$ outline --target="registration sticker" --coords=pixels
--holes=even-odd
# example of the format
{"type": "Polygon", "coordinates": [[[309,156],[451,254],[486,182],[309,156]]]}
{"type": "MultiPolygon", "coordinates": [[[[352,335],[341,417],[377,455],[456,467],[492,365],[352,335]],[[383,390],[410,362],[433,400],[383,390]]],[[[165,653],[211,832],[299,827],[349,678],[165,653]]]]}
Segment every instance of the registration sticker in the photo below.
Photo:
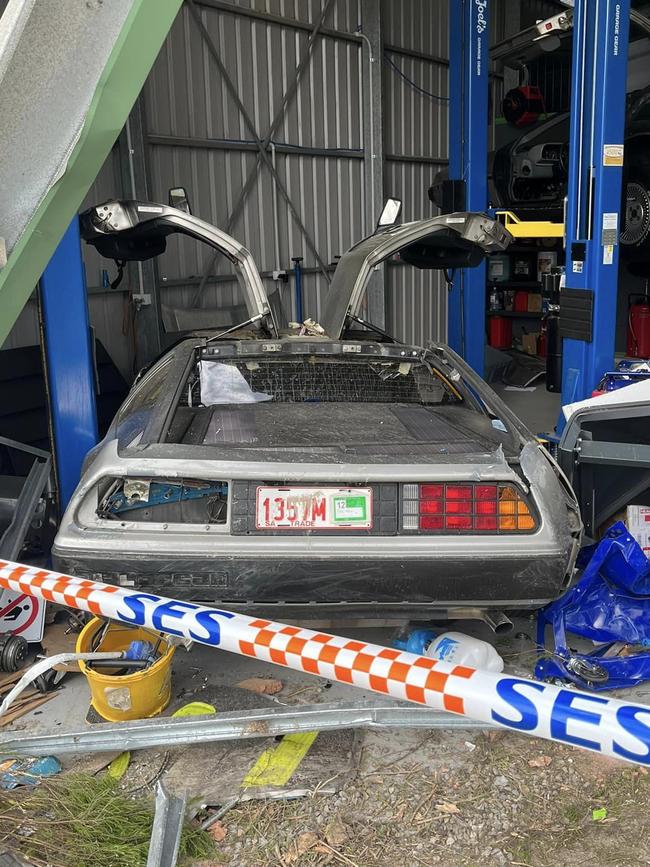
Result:
{"type": "Polygon", "coordinates": [[[365,497],[353,496],[348,496],[344,497],[338,497],[334,498],[334,520],[338,522],[345,521],[358,521],[365,522],[367,519],[367,502],[365,497]]]}

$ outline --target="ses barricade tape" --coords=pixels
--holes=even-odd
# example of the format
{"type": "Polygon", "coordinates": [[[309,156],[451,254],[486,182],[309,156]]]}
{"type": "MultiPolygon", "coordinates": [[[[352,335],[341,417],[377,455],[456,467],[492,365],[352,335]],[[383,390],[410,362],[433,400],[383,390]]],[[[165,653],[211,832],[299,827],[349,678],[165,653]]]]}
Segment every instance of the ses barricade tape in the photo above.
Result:
{"type": "Polygon", "coordinates": [[[115,586],[67,576],[56,572],[9,562],[0,562],[0,587],[123,622],[148,628],[343,683],[498,725],[535,736],[573,745],[644,765],[650,765],[650,708],[521,678],[487,672],[368,643],[146,593],[132,592],[115,586]]]}

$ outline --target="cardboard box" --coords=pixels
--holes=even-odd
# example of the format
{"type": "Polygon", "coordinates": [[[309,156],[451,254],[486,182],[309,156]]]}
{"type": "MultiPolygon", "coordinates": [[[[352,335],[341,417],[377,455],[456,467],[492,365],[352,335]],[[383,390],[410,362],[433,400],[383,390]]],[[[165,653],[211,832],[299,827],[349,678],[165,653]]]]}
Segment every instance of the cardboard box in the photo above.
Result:
{"type": "Polygon", "coordinates": [[[528,293],[528,312],[541,312],[542,308],[542,295],[539,293],[534,293],[530,292],[532,293],[528,293]]]}
{"type": "Polygon", "coordinates": [[[521,335],[522,350],[529,355],[537,355],[537,346],[539,334],[537,333],[529,333],[521,335]]]}
{"type": "Polygon", "coordinates": [[[630,533],[642,548],[646,556],[650,556],[650,507],[638,505],[631,505],[627,507],[625,523],[630,533]]]}

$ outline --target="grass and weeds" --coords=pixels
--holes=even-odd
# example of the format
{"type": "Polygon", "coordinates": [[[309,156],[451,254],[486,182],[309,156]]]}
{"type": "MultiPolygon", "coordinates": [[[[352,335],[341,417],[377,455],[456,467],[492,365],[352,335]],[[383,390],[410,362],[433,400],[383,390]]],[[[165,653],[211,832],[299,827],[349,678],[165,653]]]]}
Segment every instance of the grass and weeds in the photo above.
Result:
{"type": "MultiPolygon", "coordinates": [[[[109,778],[70,774],[42,781],[36,788],[0,792],[0,852],[4,847],[17,854],[21,854],[38,867],[146,867],[154,810],[152,797],[133,800],[119,790],[117,782],[109,778]]],[[[186,824],[181,839],[179,865],[199,858],[214,857],[214,845],[209,835],[186,824]]]]}

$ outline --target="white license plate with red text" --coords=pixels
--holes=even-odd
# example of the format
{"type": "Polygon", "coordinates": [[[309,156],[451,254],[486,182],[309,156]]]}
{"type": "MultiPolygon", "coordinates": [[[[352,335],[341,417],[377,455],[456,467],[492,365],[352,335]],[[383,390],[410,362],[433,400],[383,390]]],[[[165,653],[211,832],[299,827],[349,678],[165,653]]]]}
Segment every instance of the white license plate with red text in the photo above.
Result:
{"type": "Polygon", "coordinates": [[[258,487],[256,499],[256,529],[346,529],[371,529],[373,525],[372,506],[372,488],[258,487]]]}

